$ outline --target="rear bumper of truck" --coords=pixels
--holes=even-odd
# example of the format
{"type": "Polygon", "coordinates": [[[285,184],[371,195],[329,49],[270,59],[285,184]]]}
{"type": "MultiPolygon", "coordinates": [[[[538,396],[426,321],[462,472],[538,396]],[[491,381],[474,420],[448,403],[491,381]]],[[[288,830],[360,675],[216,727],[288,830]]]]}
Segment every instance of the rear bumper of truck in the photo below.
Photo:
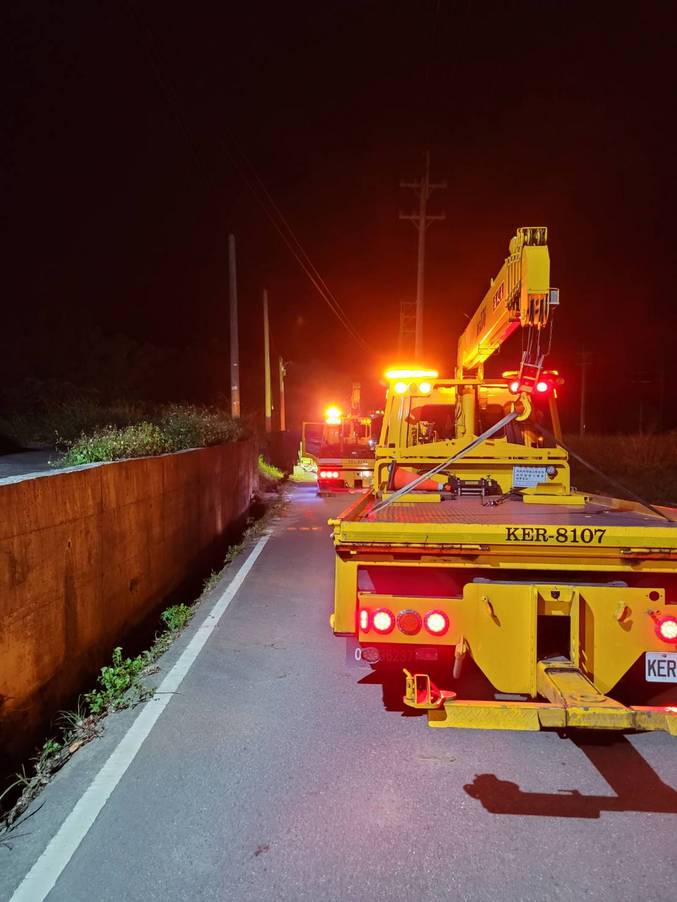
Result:
{"type": "Polygon", "coordinates": [[[613,499],[596,499],[593,505],[574,511],[500,507],[481,511],[482,518],[464,522],[461,514],[474,512],[463,502],[401,504],[384,519],[369,515],[371,500],[366,496],[333,523],[336,552],[335,606],[332,624],[335,634],[353,634],[360,644],[395,643],[400,649],[424,643],[471,657],[496,692],[490,701],[457,698],[454,693],[434,690],[427,673],[416,673],[420,665],[408,665],[405,700],[411,707],[427,708],[430,726],[536,730],[544,727],[666,731],[677,736],[677,684],[660,686],[670,704],[657,706],[633,704],[656,697],[647,684],[622,697],[627,705],[608,696],[644,665],[644,655],[660,653],[675,662],[677,644],[662,639],[659,627],[663,619],[674,620],[677,613],[677,529],[674,524],[622,506],[611,509],[613,499]],[[385,609],[397,616],[410,611],[424,620],[433,609],[441,609],[449,618],[449,629],[443,636],[400,635],[396,626],[385,637],[361,629],[361,610],[366,624],[374,612],[385,609]],[[557,635],[557,661],[540,639],[551,628],[557,635]],[[458,591],[444,591],[453,584],[458,591]]]}
{"type": "Polygon", "coordinates": [[[677,706],[626,706],[596,691],[594,685],[568,660],[538,662],[538,689],[543,701],[520,701],[512,700],[490,701],[459,699],[452,693],[440,692],[432,683],[428,674],[412,674],[405,669],[405,703],[414,708],[428,710],[428,726],[468,729],[494,729],[536,731],[545,728],[638,731],[663,731],[677,737],[677,706]]]}

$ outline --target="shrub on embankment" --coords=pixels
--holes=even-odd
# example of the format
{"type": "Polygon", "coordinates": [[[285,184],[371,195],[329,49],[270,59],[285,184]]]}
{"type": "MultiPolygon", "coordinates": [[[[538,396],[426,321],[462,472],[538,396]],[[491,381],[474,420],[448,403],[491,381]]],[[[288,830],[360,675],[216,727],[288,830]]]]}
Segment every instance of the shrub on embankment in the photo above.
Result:
{"type": "Polygon", "coordinates": [[[65,447],[65,452],[57,462],[57,466],[69,466],[164,454],[199,447],[204,447],[236,441],[247,436],[248,428],[220,410],[183,405],[174,405],[163,409],[155,415],[125,426],[106,425],[96,429],[90,434],[82,434],[75,440],[62,443],[65,447]]]}
{"type": "MultiPolygon", "coordinates": [[[[568,446],[600,471],[615,479],[649,502],[677,506],[677,432],[660,434],[600,435],[566,436],[565,441],[568,446]]],[[[624,494],[572,458],[571,460],[572,482],[578,488],[584,491],[622,496],[624,494]]]]}

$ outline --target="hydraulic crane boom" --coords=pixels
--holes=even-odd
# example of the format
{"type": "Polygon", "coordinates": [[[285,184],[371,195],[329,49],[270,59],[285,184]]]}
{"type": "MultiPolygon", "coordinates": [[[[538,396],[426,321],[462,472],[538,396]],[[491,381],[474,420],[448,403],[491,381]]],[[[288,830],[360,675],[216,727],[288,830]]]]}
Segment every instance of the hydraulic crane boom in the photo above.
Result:
{"type": "MultiPolygon", "coordinates": [[[[535,329],[537,333],[549,323],[552,307],[558,304],[558,292],[550,289],[550,263],[547,245],[547,227],[521,227],[510,241],[509,254],[458,342],[457,377],[462,378],[464,370],[477,370],[506,340],[520,326],[535,329]]],[[[523,359],[523,367],[535,364],[539,356],[536,352],[536,360],[523,359]]]]}

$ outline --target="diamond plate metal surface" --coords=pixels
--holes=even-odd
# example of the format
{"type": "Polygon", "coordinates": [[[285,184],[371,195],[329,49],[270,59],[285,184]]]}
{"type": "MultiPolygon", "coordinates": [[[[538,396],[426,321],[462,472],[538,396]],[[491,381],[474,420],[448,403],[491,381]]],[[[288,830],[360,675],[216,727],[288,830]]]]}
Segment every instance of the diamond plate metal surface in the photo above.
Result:
{"type": "Polygon", "coordinates": [[[596,525],[626,527],[644,525],[677,526],[647,514],[631,511],[615,511],[601,505],[590,503],[574,509],[557,504],[527,505],[518,500],[509,500],[496,506],[482,505],[480,498],[462,498],[445,500],[437,503],[409,502],[394,503],[375,514],[365,511],[361,518],[372,522],[434,524],[455,523],[489,524],[493,523],[525,525],[551,524],[558,525],[585,526],[596,525]]]}

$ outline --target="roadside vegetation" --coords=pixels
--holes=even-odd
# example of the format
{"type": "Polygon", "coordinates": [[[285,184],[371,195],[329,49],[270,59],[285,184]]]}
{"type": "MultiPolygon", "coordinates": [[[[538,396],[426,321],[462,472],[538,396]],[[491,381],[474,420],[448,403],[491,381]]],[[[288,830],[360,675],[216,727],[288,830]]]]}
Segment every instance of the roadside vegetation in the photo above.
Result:
{"type": "MultiPolygon", "coordinates": [[[[602,472],[617,480],[650,503],[677,506],[677,431],[668,433],[653,434],[565,436],[565,442],[583,458],[602,472]]],[[[621,492],[575,460],[571,458],[572,483],[583,491],[623,496],[621,492]]]]}
{"type": "Polygon", "coordinates": [[[125,657],[120,646],[113,650],[111,662],[100,669],[95,688],[80,696],[76,710],[62,712],[55,721],[55,734],[46,740],[39,752],[31,761],[32,766],[28,770],[24,767],[0,797],[0,843],[2,843],[2,830],[10,828],[56,772],[66,763],[79,748],[103,732],[102,719],[111,712],[134,705],[151,697],[154,690],[144,685],[143,678],[157,671],[153,664],[169,647],[188,622],[194,611],[194,606],[179,604],[167,608],[160,616],[165,629],[157,633],[151,648],[133,658],[125,657]],[[2,812],[2,799],[7,796],[14,799],[12,806],[2,812]]]}
{"type": "Polygon", "coordinates": [[[70,441],[60,439],[58,445],[64,452],[55,464],[60,467],[161,454],[237,441],[248,434],[248,428],[222,411],[208,408],[185,405],[171,405],[134,423],[123,426],[105,425],[70,441]]]}
{"type": "Polygon", "coordinates": [[[259,455],[258,462],[258,471],[259,479],[264,488],[275,488],[284,478],[284,472],[272,464],[266,461],[262,455],[259,455]]]}

